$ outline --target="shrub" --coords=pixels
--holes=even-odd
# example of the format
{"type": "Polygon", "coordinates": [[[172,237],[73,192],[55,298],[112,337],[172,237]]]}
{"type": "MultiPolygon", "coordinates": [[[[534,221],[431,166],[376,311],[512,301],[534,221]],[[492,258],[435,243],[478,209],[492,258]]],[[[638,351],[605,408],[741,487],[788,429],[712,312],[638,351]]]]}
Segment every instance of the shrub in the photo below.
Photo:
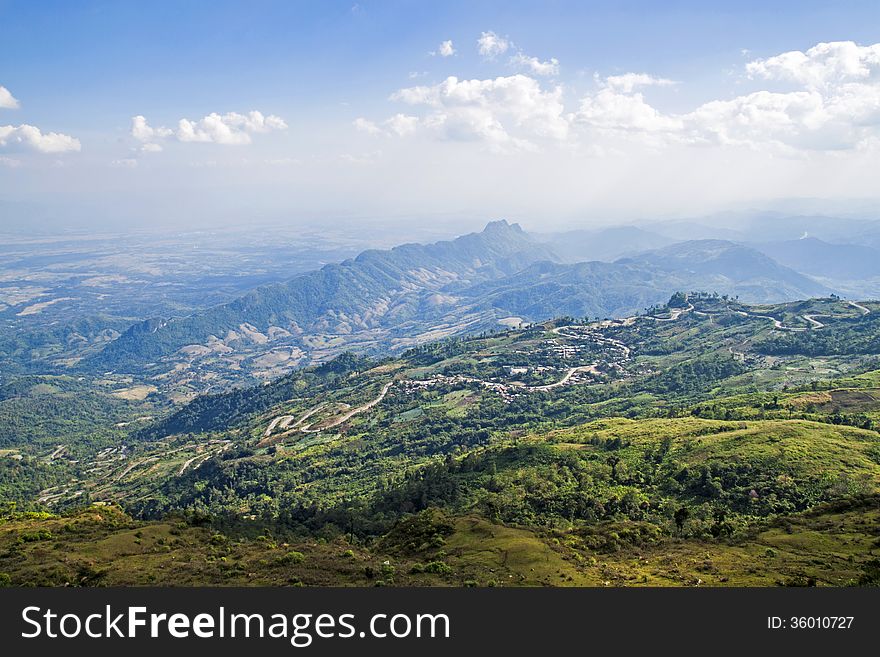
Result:
{"type": "Polygon", "coordinates": [[[303,553],[296,551],[291,551],[278,558],[278,562],[285,565],[294,564],[298,564],[302,563],[305,559],[305,555],[303,553]]]}
{"type": "Polygon", "coordinates": [[[452,573],[452,568],[447,564],[441,561],[434,561],[427,563],[424,567],[424,571],[430,573],[435,574],[446,575],[452,573]]]}

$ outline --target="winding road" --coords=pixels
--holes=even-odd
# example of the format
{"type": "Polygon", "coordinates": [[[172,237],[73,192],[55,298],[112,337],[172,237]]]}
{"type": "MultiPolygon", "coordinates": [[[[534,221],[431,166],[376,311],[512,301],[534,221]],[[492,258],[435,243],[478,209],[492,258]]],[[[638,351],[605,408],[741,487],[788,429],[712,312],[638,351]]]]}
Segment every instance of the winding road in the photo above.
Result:
{"type": "MultiPolygon", "coordinates": [[[[313,425],[307,425],[297,429],[302,433],[319,433],[325,430],[333,428],[346,422],[352,418],[373,408],[383,400],[396,381],[390,381],[384,385],[380,393],[376,398],[337,417],[330,422],[322,426],[313,428],[313,425]]],[[[546,391],[566,385],[574,375],[580,372],[589,372],[595,374],[599,374],[595,364],[573,367],[568,370],[559,381],[549,384],[538,386],[515,386],[519,389],[534,392],[546,391]]],[[[264,434],[267,438],[275,428],[280,426],[284,427],[283,422],[292,416],[287,415],[274,418],[264,434]]],[[[325,402],[310,410],[291,428],[295,427],[307,418],[320,410],[327,405],[325,402]]],[[[472,379],[471,382],[485,384],[489,383],[479,379],[472,379]]]]}
{"type": "Polygon", "coordinates": [[[692,303],[688,302],[688,308],[674,308],[670,309],[670,317],[666,318],[659,317],[648,315],[644,316],[644,318],[659,322],[669,322],[678,320],[683,314],[693,311],[694,307],[692,303]]]}
{"type": "Polygon", "coordinates": [[[322,427],[314,429],[309,425],[299,430],[306,433],[316,433],[331,428],[335,427],[347,421],[353,417],[374,407],[383,400],[394,383],[394,381],[390,381],[384,385],[379,395],[373,400],[361,406],[357,407],[338,417],[328,424],[322,427]]]}
{"type": "Polygon", "coordinates": [[[565,385],[577,372],[589,372],[594,374],[598,374],[595,363],[590,365],[574,367],[569,369],[563,377],[558,381],[551,384],[536,386],[525,386],[524,389],[531,391],[544,391],[565,385]]]}
{"type": "MultiPolygon", "coordinates": [[[[280,428],[286,431],[295,429],[305,433],[316,433],[339,426],[352,418],[373,408],[383,400],[397,380],[392,380],[385,384],[376,398],[344,413],[323,426],[313,428],[313,424],[299,426],[308,418],[327,406],[327,402],[323,402],[303,414],[295,423],[291,424],[295,416],[289,415],[278,416],[271,421],[264,433],[264,437],[269,438],[274,430],[280,428]]],[[[572,339],[582,339],[588,336],[568,334],[565,329],[585,329],[615,326],[629,326],[639,319],[645,319],[661,322],[676,321],[687,312],[708,316],[712,314],[696,310],[688,300],[688,307],[671,309],[669,318],[650,316],[633,316],[618,320],[604,320],[590,324],[561,326],[550,329],[553,334],[572,339]]],[[[598,362],[588,365],[569,368],[559,381],[549,384],[537,386],[527,386],[520,384],[508,384],[518,389],[534,392],[551,390],[566,385],[578,372],[588,372],[595,375],[601,374],[597,368],[598,362]]],[[[781,321],[771,316],[754,314],[728,308],[729,311],[742,316],[770,320],[777,330],[800,332],[810,330],[806,327],[793,327],[784,325],[781,321]]],[[[801,316],[814,330],[823,329],[826,325],[817,320],[818,314],[806,314],[801,316]]],[[[631,351],[627,345],[615,340],[605,339],[604,341],[622,350],[625,354],[624,359],[629,358],[631,351]]],[[[468,378],[468,382],[475,382],[491,387],[495,387],[503,384],[468,378]]],[[[871,312],[867,307],[849,300],[849,305],[867,314],[871,312]]],[[[736,351],[729,345],[728,350],[736,359],[745,360],[745,353],[736,351]]],[[[186,470],[187,462],[181,470],[186,470]]]]}
{"type": "Polygon", "coordinates": [[[852,301],[847,302],[850,306],[860,310],[866,315],[871,313],[870,309],[856,302],[852,301]]]}
{"type": "Polygon", "coordinates": [[[325,407],[327,403],[323,402],[301,415],[295,423],[291,424],[295,416],[291,415],[285,415],[274,418],[264,433],[264,437],[268,438],[276,428],[280,428],[284,430],[289,430],[297,427],[310,417],[325,407]]]}
{"type": "MultiPolygon", "coordinates": [[[[690,302],[687,308],[670,309],[670,318],[661,318],[650,316],[633,316],[618,320],[606,320],[581,326],[575,325],[562,326],[551,329],[551,333],[573,339],[580,339],[586,336],[564,333],[564,329],[598,327],[605,327],[615,325],[627,326],[642,318],[662,322],[675,321],[683,314],[695,309],[690,302]]],[[[299,428],[298,431],[305,433],[317,433],[341,425],[357,415],[369,410],[381,402],[396,381],[390,381],[384,385],[379,395],[374,399],[339,416],[329,423],[317,428],[310,424],[299,428]]],[[[596,375],[600,374],[597,368],[598,362],[593,364],[569,368],[559,381],[550,384],[535,386],[514,385],[517,389],[532,392],[548,391],[566,385],[576,373],[587,372],[596,375]]],[[[288,415],[278,416],[271,421],[264,433],[264,438],[270,437],[273,431],[279,427],[286,430],[293,429],[327,404],[323,403],[310,410],[291,427],[290,422],[294,416],[288,415]]],[[[613,340],[605,340],[624,352],[624,359],[629,358],[631,351],[628,346],[613,340]]],[[[499,385],[473,378],[472,382],[480,383],[484,385],[499,385]]]]}
{"type": "MultiPolygon", "coordinates": [[[[801,332],[808,330],[807,327],[793,327],[784,325],[781,321],[771,316],[749,313],[742,311],[731,311],[741,316],[753,318],[766,319],[774,323],[774,328],[785,331],[801,332]]],[[[802,316],[809,321],[815,324],[820,324],[817,328],[821,328],[823,325],[807,318],[807,316],[802,316]]]]}
{"type": "Polygon", "coordinates": [[[295,417],[291,415],[283,415],[273,419],[265,431],[264,434],[265,437],[269,437],[276,427],[282,423],[292,420],[295,417]]]}

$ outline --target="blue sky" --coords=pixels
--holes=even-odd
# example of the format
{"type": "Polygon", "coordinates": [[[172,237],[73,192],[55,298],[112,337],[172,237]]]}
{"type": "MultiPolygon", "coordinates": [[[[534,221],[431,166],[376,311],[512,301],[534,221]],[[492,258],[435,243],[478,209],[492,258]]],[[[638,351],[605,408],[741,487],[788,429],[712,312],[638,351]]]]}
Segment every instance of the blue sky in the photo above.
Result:
{"type": "Polygon", "coordinates": [[[188,216],[211,222],[223,206],[226,221],[236,221],[237,211],[301,221],[304,217],[491,217],[506,214],[527,222],[706,212],[790,196],[814,195],[843,201],[872,195],[873,184],[860,171],[876,162],[880,67],[871,46],[880,42],[880,2],[752,2],[316,2],[0,2],[0,84],[13,100],[0,101],[0,199],[33,202],[63,201],[101,207],[135,223],[183,207],[188,216]],[[134,129],[133,117],[142,117],[148,131],[134,129]],[[814,50],[821,43],[843,43],[847,46],[814,50]],[[454,54],[439,54],[445,40],[454,54]]]}

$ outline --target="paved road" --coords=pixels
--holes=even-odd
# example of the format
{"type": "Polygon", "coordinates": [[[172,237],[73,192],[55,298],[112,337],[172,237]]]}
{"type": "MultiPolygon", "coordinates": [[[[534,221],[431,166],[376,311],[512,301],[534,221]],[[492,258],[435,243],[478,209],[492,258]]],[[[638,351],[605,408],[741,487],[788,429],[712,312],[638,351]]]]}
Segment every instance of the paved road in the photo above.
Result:
{"type": "Polygon", "coordinates": [[[532,391],[543,391],[553,389],[565,385],[576,372],[588,371],[592,373],[597,373],[596,364],[590,364],[592,365],[574,367],[569,369],[563,377],[558,381],[554,383],[540,386],[526,386],[525,389],[532,391]]]}
{"type": "Polygon", "coordinates": [[[283,422],[288,422],[294,418],[294,416],[288,415],[284,415],[276,417],[272,420],[267,428],[264,433],[264,437],[269,437],[276,427],[283,422]]]}
{"type": "Polygon", "coordinates": [[[748,313],[743,311],[732,311],[736,314],[747,317],[766,319],[773,322],[775,328],[779,330],[798,332],[807,331],[807,327],[792,327],[784,325],[781,321],[771,316],[748,313]]]}
{"type": "Polygon", "coordinates": [[[694,306],[689,302],[688,308],[675,308],[670,310],[670,317],[666,318],[662,318],[653,316],[643,316],[648,319],[660,322],[666,322],[675,321],[679,319],[681,315],[694,310],[694,306]]]}
{"type": "Polygon", "coordinates": [[[870,314],[871,310],[868,308],[856,302],[852,301],[848,301],[849,305],[862,311],[864,315],[870,314]]]}
{"type": "Polygon", "coordinates": [[[347,421],[353,417],[370,409],[379,403],[383,400],[394,383],[394,381],[390,381],[384,385],[379,395],[373,400],[361,406],[357,407],[338,417],[330,423],[322,427],[314,429],[310,425],[300,429],[300,431],[308,433],[316,433],[331,428],[335,427],[347,421]]]}

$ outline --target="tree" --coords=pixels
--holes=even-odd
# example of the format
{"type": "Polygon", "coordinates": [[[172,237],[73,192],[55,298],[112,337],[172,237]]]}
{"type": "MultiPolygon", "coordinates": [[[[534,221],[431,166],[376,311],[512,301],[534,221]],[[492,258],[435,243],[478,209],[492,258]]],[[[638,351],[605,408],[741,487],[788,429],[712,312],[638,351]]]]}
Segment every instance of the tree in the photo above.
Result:
{"type": "Polygon", "coordinates": [[[682,505],[674,514],[674,519],[678,532],[681,533],[683,529],[685,523],[690,516],[690,512],[688,508],[682,505]]]}

